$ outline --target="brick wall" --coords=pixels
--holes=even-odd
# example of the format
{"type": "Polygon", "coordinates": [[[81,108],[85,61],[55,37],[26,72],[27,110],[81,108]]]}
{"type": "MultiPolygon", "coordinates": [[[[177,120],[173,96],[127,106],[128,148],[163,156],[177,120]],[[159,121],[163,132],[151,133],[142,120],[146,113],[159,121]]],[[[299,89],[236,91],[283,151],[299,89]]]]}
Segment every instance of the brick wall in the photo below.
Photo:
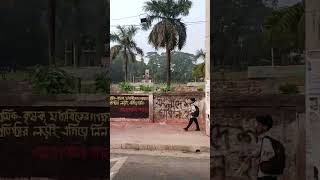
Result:
{"type": "Polygon", "coordinates": [[[296,117],[300,113],[304,113],[304,96],[291,96],[275,95],[253,96],[221,96],[212,98],[214,102],[211,111],[212,116],[211,123],[211,138],[212,156],[213,160],[211,166],[212,177],[218,180],[220,179],[229,180],[253,180],[256,172],[256,167],[251,167],[249,171],[244,175],[238,175],[236,172],[242,161],[242,156],[244,156],[254,149],[258,148],[255,142],[255,116],[269,114],[274,118],[274,126],[270,132],[273,137],[281,141],[285,146],[287,154],[287,167],[284,174],[281,178],[281,180],[299,180],[297,169],[296,165],[297,161],[303,161],[303,157],[298,154],[299,147],[303,146],[299,140],[299,122],[296,117]],[[225,179],[218,175],[225,174],[225,179]]]}
{"type": "Polygon", "coordinates": [[[202,93],[196,92],[192,92],[194,93],[158,93],[154,94],[153,106],[154,120],[157,122],[165,121],[168,122],[188,122],[187,116],[189,112],[187,112],[189,107],[186,101],[189,97],[190,98],[194,97],[196,99],[196,103],[195,103],[199,108],[200,112],[200,116],[199,119],[202,129],[205,129],[205,122],[204,118],[205,114],[205,107],[204,109],[205,104],[204,97],[205,99],[205,94],[201,92],[202,93]]]}

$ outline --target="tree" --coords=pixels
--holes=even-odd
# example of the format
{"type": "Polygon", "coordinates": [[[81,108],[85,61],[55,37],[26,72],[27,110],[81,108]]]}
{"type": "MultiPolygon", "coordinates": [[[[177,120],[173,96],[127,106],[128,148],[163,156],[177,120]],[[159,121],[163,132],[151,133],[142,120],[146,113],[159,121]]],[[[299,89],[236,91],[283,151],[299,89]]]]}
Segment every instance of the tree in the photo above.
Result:
{"type": "Polygon", "coordinates": [[[205,63],[200,63],[202,64],[198,64],[193,67],[192,72],[192,76],[198,79],[201,78],[203,78],[205,75],[205,70],[204,72],[205,68],[205,63]]]}
{"type": "Polygon", "coordinates": [[[166,51],[167,63],[166,67],[167,75],[167,86],[170,86],[171,82],[171,53],[177,46],[180,51],[183,48],[186,42],[187,35],[186,30],[186,25],[181,21],[181,16],[187,16],[191,8],[192,4],[191,0],[177,0],[179,1],[171,0],[151,0],[146,2],[144,8],[147,14],[146,18],[147,22],[143,25],[145,30],[151,28],[153,21],[158,21],[153,27],[148,39],[149,43],[154,46],[156,50],[163,47],[166,51]]]}
{"type": "Polygon", "coordinates": [[[195,55],[196,60],[197,59],[201,58],[205,59],[206,55],[204,51],[201,49],[199,51],[198,49],[195,55]]]}
{"type": "Polygon", "coordinates": [[[276,0],[257,0],[253,1],[235,0],[230,1],[222,0],[215,0],[214,7],[213,5],[211,10],[212,12],[213,23],[211,37],[213,47],[211,55],[213,62],[214,71],[219,71],[222,73],[230,71],[243,71],[247,70],[248,65],[255,65],[258,59],[269,57],[270,51],[261,45],[263,40],[261,29],[265,17],[269,16],[273,10],[270,6],[276,3],[276,0]]]}
{"type": "Polygon", "coordinates": [[[137,28],[133,26],[125,27],[121,26],[117,26],[117,28],[118,32],[114,33],[111,33],[110,38],[111,41],[117,43],[117,45],[113,46],[111,49],[110,56],[111,54],[111,59],[115,59],[117,56],[122,55],[125,61],[124,65],[125,77],[125,82],[127,82],[128,74],[128,63],[129,59],[133,62],[137,61],[136,60],[136,55],[141,55],[143,58],[143,50],[137,46],[137,45],[133,38],[136,34],[138,30],[137,28]]]}
{"type": "Polygon", "coordinates": [[[304,49],[304,26],[305,22],[304,9],[303,4],[300,2],[291,6],[276,10],[269,16],[265,20],[265,32],[264,32],[266,44],[272,47],[277,49],[280,55],[280,60],[283,62],[289,63],[285,60],[289,60],[288,56],[293,52],[300,54],[304,49]]]}
{"type": "MultiPolygon", "coordinates": [[[[203,63],[195,65],[193,68],[192,73],[193,77],[198,78],[203,78],[205,75],[205,64],[203,61],[203,63]]],[[[196,60],[197,59],[201,58],[205,59],[206,54],[205,53],[201,48],[199,51],[198,49],[195,55],[196,60]]]]}

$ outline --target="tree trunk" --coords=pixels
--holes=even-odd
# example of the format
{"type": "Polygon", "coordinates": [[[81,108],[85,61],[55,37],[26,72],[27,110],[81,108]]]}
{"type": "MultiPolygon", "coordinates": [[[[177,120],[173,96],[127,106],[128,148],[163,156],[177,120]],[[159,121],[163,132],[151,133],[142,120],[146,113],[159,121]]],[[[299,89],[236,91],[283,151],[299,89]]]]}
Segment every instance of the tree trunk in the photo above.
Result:
{"type": "Polygon", "coordinates": [[[49,0],[48,5],[48,26],[49,24],[48,31],[48,41],[49,61],[49,65],[55,65],[55,14],[56,4],[55,0],[49,0]]]}
{"type": "Polygon", "coordinates": [[[171,50],[168,48],[166,48],[167,63],[167,86],[170,87],[171,83],[171,50]]]}
{"type": "Polygon", "coordinates": [[[127,82],[128,76],[127,72],[128,74],[128,58],[126,58],[125,61],[125,82],[127,82]]]}

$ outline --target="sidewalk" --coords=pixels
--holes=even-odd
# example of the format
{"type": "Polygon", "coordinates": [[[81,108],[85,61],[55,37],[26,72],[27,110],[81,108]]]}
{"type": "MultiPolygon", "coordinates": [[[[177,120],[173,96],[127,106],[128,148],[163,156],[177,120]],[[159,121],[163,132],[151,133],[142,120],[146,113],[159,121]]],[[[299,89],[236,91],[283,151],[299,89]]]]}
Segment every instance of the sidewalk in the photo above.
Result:
{"type": "Polygon", "coordinates": [[[204,132],[194,131],[195,127],[191,127],[188,132],[184,131],[183,128],[187,125],[183,124],[165,124],[145,123],[141,123],[133,122],[135,123],[121,122],[110,122],[110,131],[111,149],[133,149],[138,150],[171,151],[196,152],[196,151],[205,152],[210,152],[210,138],[206,136],[204,132]]]}

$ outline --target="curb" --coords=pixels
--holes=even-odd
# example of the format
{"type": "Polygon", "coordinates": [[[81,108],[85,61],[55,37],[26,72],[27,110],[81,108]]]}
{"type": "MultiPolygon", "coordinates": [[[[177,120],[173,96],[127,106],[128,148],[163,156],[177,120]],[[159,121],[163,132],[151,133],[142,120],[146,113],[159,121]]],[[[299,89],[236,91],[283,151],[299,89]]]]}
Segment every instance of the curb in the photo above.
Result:
{"type": "Polygon", "coordinates": [[[210,147],[204,146],[195,146],[177,145],[168,145],[150,144],[138,144],[128,143],[125,143],[121,144],[112,144],[110,145],[111,149],[125,149],[140,150],[159,151],[174,151],[191,152],[195,152],[198,150],[200,150],[200,152],[205,152],[209,153],[210,151],[210,147]]]}

